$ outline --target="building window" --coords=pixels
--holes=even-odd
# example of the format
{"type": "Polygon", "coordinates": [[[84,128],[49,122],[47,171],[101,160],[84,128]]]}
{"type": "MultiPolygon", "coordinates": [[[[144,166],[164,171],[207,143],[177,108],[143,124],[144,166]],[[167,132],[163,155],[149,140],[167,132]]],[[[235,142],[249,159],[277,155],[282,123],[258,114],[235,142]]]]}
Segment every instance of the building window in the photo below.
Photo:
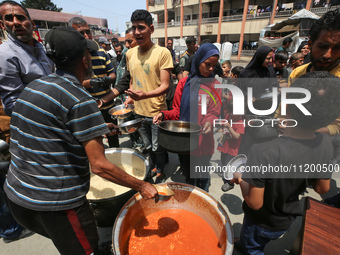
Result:
{"type": "Polygon", "coordinates": [[[202,18],[209,18],[209,13],[202,13],[202,18]]]}

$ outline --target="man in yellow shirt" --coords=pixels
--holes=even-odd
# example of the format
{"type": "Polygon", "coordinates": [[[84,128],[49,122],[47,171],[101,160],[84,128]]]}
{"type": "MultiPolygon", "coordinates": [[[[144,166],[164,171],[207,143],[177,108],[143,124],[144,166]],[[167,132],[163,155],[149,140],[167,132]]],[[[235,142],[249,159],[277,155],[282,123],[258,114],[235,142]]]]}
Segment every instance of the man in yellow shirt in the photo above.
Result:
{"type": "MultiPolygon", "coordinates": [[[[290,86],[295,79],[308,72],[319,71],[326,71],[340,78],[340,14],[339,9],[334,11],[330,11],[323,15],[320,19],[315,21],[310,30],[310,40],[307,42],[310,50],[311,63],[303,65],[294,69],[291,74],[288,81],[288,86],[290,86]]],[[[332,136],[340,134],[340,116],[336,120],[326,127],[321,128],[316,131],[328,134],[332,136]]]]}
{"type": "Polygon", "coordinates": [[[166,99],[166,93],[169,86],[170,72],[173,67],[173,62],[172,57],[167,48],[158,46],[151,41],[151,35],[154,31],[151,14],[145,10],[135,10],[131,17],[132,27],[134,36],[139,46],[131,49],[126,53],[127,68],[130,72],[131,78],[131,86],[125,93],[134,101],[136,114],[145,119],[139,131],[145,145],[150,155],[151,163],[154,167],[152,173],[157,175],[159,181],[164,179],[164,174],[165,150],[158,145],[158,127],[153,122],[153,117],[163,110],[167,110],[166,99]]]}

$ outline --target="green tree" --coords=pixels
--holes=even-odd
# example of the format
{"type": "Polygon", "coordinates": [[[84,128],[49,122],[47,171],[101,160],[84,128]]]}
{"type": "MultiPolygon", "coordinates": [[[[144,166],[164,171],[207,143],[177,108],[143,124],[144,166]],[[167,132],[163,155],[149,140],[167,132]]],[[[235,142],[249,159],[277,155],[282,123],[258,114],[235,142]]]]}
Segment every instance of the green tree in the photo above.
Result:
{"type": "Polygon", "coordinates": [[[21,3],[24,7],[28,8],[44,10],[54,11],[61,12],[63,8],[59,8],[50,0],[23,0],[25,1],[21,1],[21,3]]]}

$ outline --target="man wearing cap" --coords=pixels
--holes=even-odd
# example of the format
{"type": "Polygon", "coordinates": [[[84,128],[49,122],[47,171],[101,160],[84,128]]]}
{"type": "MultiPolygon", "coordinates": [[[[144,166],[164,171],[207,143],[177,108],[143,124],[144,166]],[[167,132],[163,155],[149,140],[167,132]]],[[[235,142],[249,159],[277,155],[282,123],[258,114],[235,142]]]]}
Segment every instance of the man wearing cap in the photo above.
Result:
{"type": "Polygon", "coordinates": [[[0,3],[0,27],[8,32],[8,40],[0,45],[0,96],[4,107],[5,113],[10,117],[17,99],[27,84],[33,80],[52,73],[54,69],[54,64],[46,55],[42,45],[33,38],[33,32],[35,25],[31,19],[27,10],[19,4],[13,1],[4,1],[0,3]]]}
{"type": "Polygon", "coordinates": [[[16,220],[25,227],[52,240],[59,252],[64,255],[85,254],[98,254],[98,236],[94,217],[86,198],[86,194],[89,190],[90,172],[87,166],[88,159],[91,171],[108,180],[139,191],[144,198],[158,197],[156,189],[150,184],[132,177],[106,159],[101,136],[110,132],[108,128],[112,128],[113,124],[106,124],[99,110],[95,101],[83,88],[82,82],[92,74],[90,51],[97,50],[98,45],[94,41],[85,39],[81,34],[71,27],[58,27],[50,30],[45,37],[47,54],[56,64],[57,69],[55,73],[30,83],[22,93],[13,112],[11,130],[12,137],[11,142],[12,161],[4,189],[8,198],[8,204],[16,220]]]}
{"type": "Polygon", "coordinates": [[[110,42],[104,37],[99,37],[98,40],[99,45],[107,52],[111,49],[110,42]]]}
{"type": "MultiPolygon", "coordinates": [[[[116,78],[115,74],[115,70],[113,66],[109,56],[102,47],[98,51],[91,51],[92,63],[93,70],[94,76],[84,80],[83,85],[90,93],[93,97],[98,99],[97,101],[105,121],[108,122],[112,122],[111,116],[107,111],[114,106],[114,100],[105,101],[104,96],[110,93],[112,84],[114,84],[116,78]]],[[[79,32],[87,39],[92,40],[92,34],[90,29],[87,23],[83,18],[77,17],[73,17],[69,22],[69,26],[75,28],[79,32]]],[[[118,135],[108,137],[108,142],[110,147],[119,147],[118,135]]]]}

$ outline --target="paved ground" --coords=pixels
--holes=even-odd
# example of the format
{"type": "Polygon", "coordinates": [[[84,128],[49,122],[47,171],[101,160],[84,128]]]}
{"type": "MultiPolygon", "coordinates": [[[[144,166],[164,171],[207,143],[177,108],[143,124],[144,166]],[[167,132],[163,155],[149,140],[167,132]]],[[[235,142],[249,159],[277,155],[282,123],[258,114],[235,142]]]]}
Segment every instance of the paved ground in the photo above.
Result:
{"type": "MultiPolygon", "coordinates": [[[[238,186],[226,193],[221,191],[222,179],[216,174],[212,174],[210,194],[221,203],[228,214],[232,225],[235,237],[239,237],[243,218],[243,212],[241,207],[243,199],[240,190],[238,186]]],[[[0,255],[19,255],[23,254],[30,255],[55,255],[59,254],[53,244],[50,240],[39,235],[35,233],[35,235],[7,244],[0,240],[0,255]]],[[[266,247],[265,254],[283,255],[288,254],[297,235],[299,228],[301,225],[301,219],[299,217],[287,234],[282,238],[272,242],[266,247]]],[[[179,163],[177,154],[169,153],[170,160],[165,169],[166,177],[166,182],[183,182],[184,178],[180,172],[178,167],[179,163]]],[[[112,230],[111,228],[99,228],[100,242],[103,242],[111,240],[112,230]]],[[[340,183],[340,179],[332,180],[331,189],[327,194],[323,195],[323,199],[334,195],[339,191],[340,183]]],[[[128,136],[124,136],[120,138],[121,143],[121,147],[130,147],[131,145],[128,136]]],[[[312,197],[320,200],[322,198],[312,190],[307,188],[307,192],[303,195],[312,197]]],[[[219,163],[219,154],[216,154],[212,159],[212,164],[219,163]]],[[[234,250],[234,255],[240,255],[238,251],[234,250]]]]}

